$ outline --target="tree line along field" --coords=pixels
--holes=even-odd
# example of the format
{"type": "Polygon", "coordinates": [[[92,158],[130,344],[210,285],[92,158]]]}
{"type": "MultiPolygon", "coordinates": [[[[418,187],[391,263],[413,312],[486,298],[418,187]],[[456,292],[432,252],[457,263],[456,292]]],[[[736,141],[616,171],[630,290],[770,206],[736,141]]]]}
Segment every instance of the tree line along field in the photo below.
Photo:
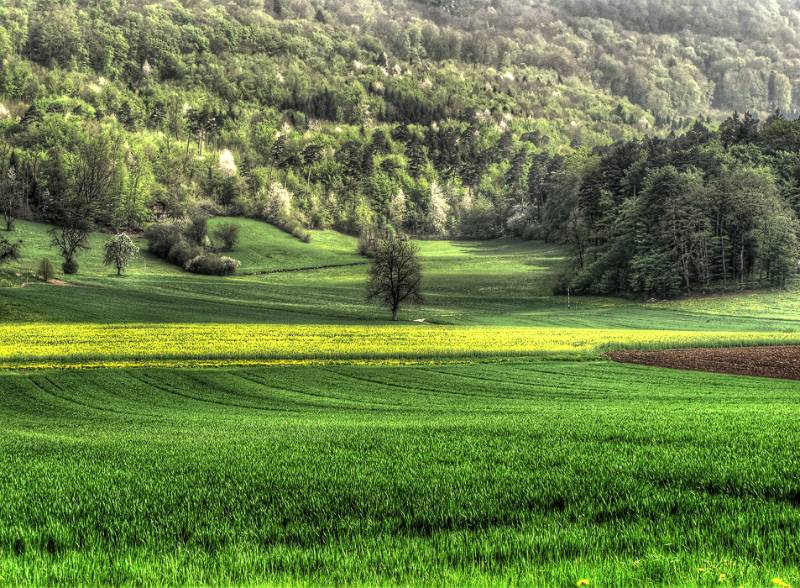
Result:
{"type": "Polygon", "coordinates": [[[101,263],[102,234],[92,235],[93,248],[80,259],[82,273],[64,286],[42,284],[24,277],[49,250],[45,224],[19,223],[24,257],[4,269],[0,360],[0,585],[84,584],[185,585],[234,583],[305,585],[368,584],[573,586],[582,579],[593,585],[769,586],[798,583],[800,500],[796,383],[615,364],[600,354],[611,347],[648,347],[797,342],[796,293],[791,290],[652,303],[591,296],[570,301],[550,293],[565,253],[556,247],[510,239],[487,242],[420,242],[427,302],[402,310],[403,324],[387,325],[387,314],[364,301],[367,264],[355,254],[355,240],[332,232],[315,233],[308,244],[255,220],[243,232],[240,275],[231,278],[195,277],[144,253],[121,279],[101,263]],[[34,369],[69,364],[103,369],[34,369]]]}

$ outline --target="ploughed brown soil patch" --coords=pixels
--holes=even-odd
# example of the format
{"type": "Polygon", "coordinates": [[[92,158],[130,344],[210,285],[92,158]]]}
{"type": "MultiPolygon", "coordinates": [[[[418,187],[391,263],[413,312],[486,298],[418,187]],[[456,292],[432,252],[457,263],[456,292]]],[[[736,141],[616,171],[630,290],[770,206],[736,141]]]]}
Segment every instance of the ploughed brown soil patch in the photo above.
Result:
{"type": "Polygon", "coordinates": [[[669,368],[788,379],[800,379],[800,346],[760,346],[754,347],[705,348],[649,351],[617,351],[608,353],[607,357],[620,362],[669,368]]]}

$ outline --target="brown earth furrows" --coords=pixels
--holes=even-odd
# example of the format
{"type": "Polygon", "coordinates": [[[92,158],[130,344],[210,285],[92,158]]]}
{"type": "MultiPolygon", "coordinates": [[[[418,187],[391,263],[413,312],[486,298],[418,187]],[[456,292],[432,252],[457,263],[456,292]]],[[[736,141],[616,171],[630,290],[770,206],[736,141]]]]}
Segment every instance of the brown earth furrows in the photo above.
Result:
{"type": "Polygon", "coordinates": [[[609,358],[619,362],[668,368],[789,379],[800,380],[800,346],[758,346],[752,347],[705,348],[649,351],[617,351],[606,354],[609,358]]]}

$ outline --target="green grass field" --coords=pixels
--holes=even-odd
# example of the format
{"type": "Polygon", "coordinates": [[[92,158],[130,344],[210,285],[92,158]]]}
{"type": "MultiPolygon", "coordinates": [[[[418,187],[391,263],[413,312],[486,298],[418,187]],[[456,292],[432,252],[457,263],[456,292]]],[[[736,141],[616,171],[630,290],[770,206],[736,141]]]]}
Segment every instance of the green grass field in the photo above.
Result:
{"type": "Polygon", "coordinates": [[[0,585],[492,585],[573,586],[583,578],[593,586],[767,586],[800,584],[800,477],[798,383],[618,365],[599,355],[608,346],[655,346],[800,342],[800,293],[792,290],[649,304],[610,298],[574,298],[572,308],[550,292],[565,255],[558,247],[517,241],[421,243],[427,303],[401,312],[402,325],[388,324],[387,313],[364,302],[366,266],[355,253],[355,240],[332,232],[315,232],[307,245],[266,224],[236,219],[242,225],[241,274],[230,279],[192,276],[145,254],[119,279],[101,263],[102,234],[92,236],[92,249],[80,256],[81,273],[64,286],[42,284],[26,277],[50,251],[45,225],[20,223],[24,257],[4,268],[0,296],[0,579],[0,585]]]}
{"type": "Polygon", "coordinates": [[[596,362],[533,362],[518,364],[399,367],[266,368],[225,370],[104,370],[10,374],[0,378],[1,454],[0,579],[7,584],[149,583],[204,584],[266,582],[324,584],[398,583],[439,584],[509,583],[568,586],[585,577],[595,585],[717,585],[721,573],[731,585],[769,585],[771,577],[797,579],[800,553],[800,459],[798,453],[796,384],[665,371],[596,362]]]}

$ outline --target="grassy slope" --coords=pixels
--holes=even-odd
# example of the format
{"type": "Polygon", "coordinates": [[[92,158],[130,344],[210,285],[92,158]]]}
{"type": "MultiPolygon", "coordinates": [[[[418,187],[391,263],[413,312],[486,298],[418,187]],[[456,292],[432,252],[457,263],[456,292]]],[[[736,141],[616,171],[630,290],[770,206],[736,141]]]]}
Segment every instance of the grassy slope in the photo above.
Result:
{"type": "MultiPolygon", "coordinates": [[[[215,278],[190,275],[145,253],[130,266],[127,277],[117,278],[102,262],[103,235],[92,235],[92,248],[80,256],[81,274],[71,279],[82,288],[61,288],[32,283],[26,288],[4,288],[1,302],[8,320],[30,321],[122,323],[126,322],[243,323],[373,323],[386,321],[386,313],[363,300],[366,265],[349,266],[364,260],[355,255],[355,239],[332,232],[314,232],[312,243],[305,244],[263,222],[235,219],[242,227],[242,245],[229,254],[242,260],[242,273],[334,266],[328,269],[215,278]]],[[[800,331],[795,294],[763,293],[748,296],[745,316],[737,298],[726,298],[722,311],[716,301],[643,304],[612,298],[575,298],[569,311],[564,297],[551,296],[559,267],[564,261],[564,252],[557,247],[511,240],[488,242],[433,241],[420,243],[424,265],[426,304],[418,308],[408,307],[402,315],[406,320],[421,318],[433,323],[471,325],[753,331],[800,331]]],[[[25,273],[34,272],[42,256],[58,259],[49,245],[46,225],[21,222],[18,231],[24,241],[22,260],[3,269],[7,282],[22,283],[25,273]]],[[[213,219],[212,226],[232,219],[213,219]]]]}
{"type": "Polygon", "coordinates": [[[343,265],[357,263],[365,263],[365,259],[356,254],[355,239],[332,231],[312,231],[313,244],[307,244],[281,231],[273,226],[259,221],[247,219],[215,218],[210,220],[209,227],[211,234],[221,224],[233,223],[240,226],[240,242],[234,251],[229,254],[242,262],[241,273],[267,272],[293,269],[343,265]]]}
{"type": "Polygon", "coordinates": [[[795,383],[665,371],[599,362],[530,363],[476,366],[273,368],[226,370],[105,370],[0,376],[0,584],[130,583],[179,584],[256,582],[471,584],[485,581],[573,587],[578,578],[589,578],[593,585],[721,585],[767,585],[772,578],[799,579],[800,473],[795,383]]]}
{"type": "MultiPolygon", "coordinates": [[[[766,586],[774,575],[797,583],[800,464],[795,450],[797,384],[614,365],[604,361],[512,363],[394,367],[345,366],[203,370],[39,371],[0,375],[0,584],[131,582],[162,584],[274,581],[453,584],[519,580],[541,585],[572,585],[582,576],[596,585],[720,585],[719,581],[766,586]]],[[[68,323],[149,323],[121,333],[118,348],[131,348],[134,333],[169,334],[159,323],[215,323],[257,346],[250,323],[357,325],[385,328],[385,313],[363,302],[364,265],[219,279],[188,275],[154,258],[143,257],[120,279],[99,263],[103,236],[95,236],[73,288],[33,284],[0,291],[6,324],[49,320],[25,344],[72,330],[68,323]]],[[[549,293],[564,252],[552,247],[508,240],[486,243],[422,242],[427,304],[404,312],[404,318],[475,327],[549,326],[551,336],[569,337],[567,328],[759,332],[791,337],[798,328],[796,293],[765,293],[707,301],[644,304],[605,298],[578,299],[573,309],[549,293]]],[[[353,240],[334,233],[317,234],[306,245],[266,225],[247,222],[239,250],[243,272],[355,263],[353,240]]],[[[48,253],[46,226],[22,223],[26,257],[5,271],[11,282],[48,253]]],[[[101,346],[113,332],[88,333],[101,346]]],[[[211,330],[192,339],[225,340],[211,330]]]]}
{"type": "MultiPolygon", "coordinates": [[[[143,254],[130,265],[125,276],[118,278],[102,262],[102,246],[108,235],[92,234],[91,248],[80,255],[81,273],[65,279],[79,287],[53,287],[29,280],[27,276],[35,272],[41,257],[58,258],[50,246],[46,225],[22,222],[17,232],[23,243],[23,256],[19,261],[4,267],[5,281],[19,284],[28,280],[28,287],[4,289],[5,315],[19,321],[39,321],[72,322],[78,320],[103,323],[116,322],[283,322],[298,314],[294,322],[328,322],[348,319],[338,310],[341,284],[332,285],[337,304],[327,312],[320,312],[316,303],[305,294],[298,299],[298,289],[308,277],[294,274],[293,288],[276,296],[269,287],[271,281],[281,281],[283,274],[218,278],[191,275],[147,253],[145,240],[138,239],[143,254]]],[[[357,263],[363,260],[355,254],[355,240],[329,231],[316,231],[313,245],[303,243],[267,224],[243,219],[234,219],[242,228],[242,242],[236,250],[228,254],[242,260],[241,273],[296,269],[308,267],[357,263]]],[[[218,224],[232,219],[214,219],[211,223],[212,230],[218,224]]]]}

